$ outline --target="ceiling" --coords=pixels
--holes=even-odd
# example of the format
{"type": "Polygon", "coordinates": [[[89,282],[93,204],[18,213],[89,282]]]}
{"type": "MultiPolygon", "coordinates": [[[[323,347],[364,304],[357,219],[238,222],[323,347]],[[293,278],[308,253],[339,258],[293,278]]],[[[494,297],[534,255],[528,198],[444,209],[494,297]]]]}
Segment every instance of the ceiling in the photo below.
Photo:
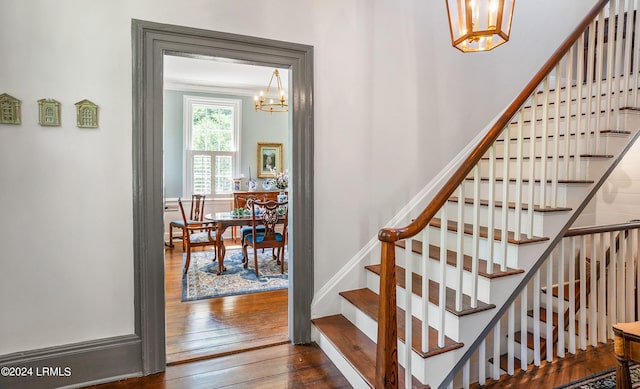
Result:
{"type": "MultiPolygon", "coordinates": [[[[255,95],[261,90],[265,90],[273,73],[274,68],[270,67],[233,63],[226,60],[222,61],[214,58],[206,59],[198,59],[166,55],[164,55],[164,79],[165,87],[177,86],[210,87],[216,89],[229,89],[238,93],[255,95]]],[[[288,80],[289,72],[285,69],[279,69],[283,89],[288,90],[288,80]]],[[[275,78],[271,85],[272,91],[277,91],[277,86],[275,78]]]]}

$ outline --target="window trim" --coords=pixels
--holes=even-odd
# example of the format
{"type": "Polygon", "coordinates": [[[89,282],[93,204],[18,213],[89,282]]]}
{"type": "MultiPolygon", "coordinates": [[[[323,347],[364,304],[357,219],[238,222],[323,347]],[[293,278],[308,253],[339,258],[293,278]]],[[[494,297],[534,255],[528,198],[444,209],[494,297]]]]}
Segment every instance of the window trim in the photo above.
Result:
{"type": "MultiPolygon", "coordinates": [[[[189,95],[185,94],[183,97],[183,145],[182,149],[183,161],[183,196],[188,197],[192,196],[193,180],[193,162],[192,157],[194,150],[191,150],[192,134],[192,109],[194,105],[211,105],[232,108],[234,113],[233,144],[233,151],[203,151],[197,150],[196,152],[212,153],[212,160],[215,160],[215,155],[225,155],[229,153],[234,153],[232,176],[237,177],[240,170],[241,153],[242,113],[242,100],[238,98],[227,98],[189,95]]],[[[232,193],[226,194],[219,194],[215,193],[215,178],[212,176],[212,189],[214,193],[210,194],[213,199],[227,199],[231,197],[232,193]]],[[[212,175],[216,167],[212,166],[212,175]]]]}

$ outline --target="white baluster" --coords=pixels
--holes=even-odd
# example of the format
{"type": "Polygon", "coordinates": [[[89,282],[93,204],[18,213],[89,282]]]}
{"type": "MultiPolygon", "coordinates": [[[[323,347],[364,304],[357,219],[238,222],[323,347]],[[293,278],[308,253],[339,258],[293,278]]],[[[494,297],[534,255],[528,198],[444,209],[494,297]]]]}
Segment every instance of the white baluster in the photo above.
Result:
{"type": "MultiPolygon", "coordinates": [[[[619,77],[616,73],[617,64],[620,62],[618,57],[621,55],[621,50],[617,49],[621,45],[622,39],[615,39],[616,34],[616,30],[620,30],[622,23],[615,23],[617,14],[617,1],[614,0],[609,2],[610,6],[608,33],[607,58],[606,93],[605,105],[606,115],[605,113],[606,123],[605,129],[609,130],[613,128],[611,113],[613,106],[614,83],[619,85],[619,77]],[[620,26],[616,29],[616,24],[620,26]]],[[[616,92],[616,99],[619,95],[616,92]]],[[[621,33],[618,37],[622,37],[621,33]]]]}
{"type": "MultiPolygon", "coordinates": [[[[565,247],[566,237],[560,241],[559,255],[556,262],[556,267],[558,270],[557,285],[558,283],[558,301],[564,301],[565,299],[564,293],[565,275],[564,269],[565,259],[565,247]]],[[[565,314],[564,305],[558,309],[558,331],[557,353],[559,357],[564,358],[565,354],[565,314]]]]}
{"type": "Polygon", "coordinates": [[[470,361],[468,358],[467,360],[463,366],[463,379],[462,377],[463,383],[463,387],[464,389],[468,389],[470,386],[470,361]]]}
{"type": "MultiPolygon", "coordinates": [[[[478,381],[480,385],[486,385],[486,337],[480,344],[478,350],[478,359],[479,363],[478,370],[479,376],[478,381]]],[[[492,363],[496,364],[496,360],[492,363]]]]}
{"type": "Polygon", "coordinates": [[[472,272],[471,276],[472,280],[471,291],[471,307],[476,309],[477,305],[478,272],[479,252],[479,214],[480,200],[479,187],[480,181],[478,164],[476,164],[474,168],[474,192],[473,215],[473,228],[472,238],[473,242],[472,253],[472,272]]]}
{"type": "MultiPolygon", "coordinates": [[[[634,280],[635,268],[636,264],[634,260],[633,234],[633,230],[626,230],[627,243],[626,260],[627,262],[626,271],[627,279],[626,284],[631,291],[634,286],[634,280]]],[[[627,303],[626,310],[627,314],[625,322],[630,322],[635,321],[635,316],[636,312],[634,308],[633,298],[625,298],[627,303]]]]}
{"type": "Polygon", "coordinates": [[[508,230],[509,200],[509,189],[508,191],[510,156],[510,141],[508,135],[508,131],[504,131],[505,136],[503,152],[505,163],[503,167],[502,203],[501,224],[502,228],[501,241],[502,254],[501,271],[506,271],[507,265],[507,244],[508,230]]]}
{"type": "Polygon", "coordinates": [[[507,352],[508,362],[507,373],[510,375],[514,375],[515,341],[514,337],[515,335],[515,303],[512,303],[508,310],[508,325],[507,348],[507,352]]]}
{"type": "MultiPolygon", "coordinates": [[[[541,208],[545,208],[547,204],[546,197],[547,167],[547,156],[548,128],[549,116],[548,112],[549,98],[549,75],[543,80],[543,94],[542,127],[541,157],[540,172],[540,198],[539,205],[541,208]]],[[[532,155],[530,162],[534,165],[535,159],[532,155]]]]}
{"type": "MultiPolygon", "coordinates": [[[[494,230],[495,222],[494,224],[495,208],[495,156],[494,147],[492,144],[489,149],[489,190],[488,194],[487,221],[487,229],[488,233],[487,240],[488,245],[487,264],[487,271],[490,275],[493,271],[495,239],[494,238],[494,230]]],[[[505,165],[509,163],[508,156],[504,161],[505,165]]]]}
{"type": "Polygon", "coordinates": [[[493,332],[493,371],[492,378],[496,380],[500,379],[500,329],[501,325],[499,320],[494,327],[493,332]]]}
{"type": "MultiPolygon", "coordinates": [[[[554,109],[553,143],[551,167],[551,193],[550,206],[555,207],[557,204],[557,194],[559,165],[560,121],[561,80],[562,76],[562,59],[556,66],[555,70],[556,80],[555,78],[556,99],[554,109]]],[[[567,79],[566,96],[566,100],[567,114],[565,115],[567,123],[571,121],[570,114],[569,115],[571,104],[571,79],[567,79]]],[[[566,163],[569,159],[569,155],[565,154],[564,159],[566,163]]],[[[546,161],[547,157],[543,156],[542,160],[546,161]]],[[[568,54],[571,55],[571,49],[568,54]]],[[[565,133],[565,138],[568,138],[565,133]]]]}
{"type": "Polygon", "coordinates": [[[606,270],[606,248],[605,237],[609,235],[600,232],[600,268],[598,286],[598,301],[599,323],[598,327],[599,329],[599,336],[600,342],[607,342],[607,335],[606,331],[607,327],[606,297],[606,285],[607,281],[606,270]]]}
{"type": "Polygon", "coordinates": [[[575,325],[576,319],[575,315],[576,311],[575,290],[576,272],[575,260],[576,252],[576,247],[575,236],[570,238],[569,267],[569,276],[568,280],[569,290],[569,330],[568,334],[569,338],[569,346],[568,348],[570,353],[575,354],[576,352],[576,330],[575,325]]]}
{"type": "MultiPolygon", "coordinates": [[[[633,15],[634,13],[633,0],[627,0],[625,5],[627,5],[625,14],[626,23],[625,44],[624,57],[625,57],[623,74],[625,82],[623,87],[624,93],[623,92],[624,101],[618,103],[624,106],[629,106],[629,89],[631,85],[630,80],[632,78],[631,67],[631,63],[634,53],[631,47],[633,31],[632,29],[633,25],[633,15]]],[[[620,122],[620,115],[617,115],[618,121],[617,129],[622,129],[620,122]]]]}
{"type": "Polygon", "coordinates": [[[614,337],[611,325],[617,323],[617,303],[616,299],[617,281],[617,257],[615,247],[615,232],[609,232],[609,243],[610,241],[609,250],[610,254],[609,271],[609,279],[610,277],[609,289],[610,293],[608,293],[609,299],[609,316],[608,335],[611,340],[614,337]]]}
{"type": "MultiPolygon", "coordinates": [[[[533,213],[534,207],[535,167],[535,163],[530,163],[528,172],[529,188],[528,194],[529,196],[527,205],[528,209],[527,215],[528,215],[527,223],[528,227],[527,236],[530,239],[533,235],[533,213]]],[[[531,118],[530,133],[529,158],[531,159],[535,158],[536,126],[537,95],[535,91],[532,100],[533,108],[531,118]]],[[[545,184],[541,182],[541,186],[544,188],[545,184]]],[[[543,138],[542,145],[546,142],[543,138]]]]}
{"type": "Polygon", "coordinates": [[[440,274],[439,297],[439,321],[438,344],[439,347],[444,347],[445,339],[445,331],[446,297],[446,286],[447,246],[447,237],[448,233],[447,226],[448,224],[447,209],[446,203],[441,210],[441,226],[442,224],[440,239],[440,274]]]}
{"type": "MultiPolygon", "coordinates": [[[[612,125],[606,129],[620,129],[619,120],[618,109],[620,106],[621,91],[623,87],[621,78],[624,73],[624,66],[622,58],[623,52],[623,32],[624,23],[623,21],[625,17],[624,12],[624,0],[620,0],[619,9],[617,13],[616,34],[617,38],[615,42],[616,46],[616,51],[614,70],[615,84],[609,89],[613,89],[614,93],[609,95],[608,101],[609,101],[607,114],[611,116],[611,120],[608,122],[612,125]]],[[[613,78],[608,83],[613,85],[613,78]]]]}
{"type": "MultiPolygon", "coordinates": [[[[528,301],[527,292],[529,284],[527,284],[523,289],[521,293],[520,300],[520,306],[521,326],[520,330],[521,334],[527,334],[527,324],[528,316],[527,312],[528,308],[528,301]]],[[[520,349],[521,361],[521,365],[520,367],[522,371],[526,371],[528,362],[527,357],[527,346],[526,342],[522,341],[520,343],[521,351],[520,349]]]]}
{"type": "Polygon", "coordinates": [[[587,344],[586,339],[586,294],[587,290],[586,285],[587,285],[586,264],[586,238],[583,234],[580,238],[581,239],[580,254],[580,261],[579,265],[580,273],[579,279],[580,295],[579,324],[579,328],[580,348],[585,351],[587,344]]]}
{"type": "MultiPolygon", "coordinates": [[[[628,264],[626,260],[626,247],[625,230],[618,232],[619,249],[618,257],[619,263],[619,276],[617,300],[618,304],[618,315],[619,321],[624,322],[627,316],[625,300],[627,300],[626,295],[627,288],[626,283],[626,274],[628,264]]],[[[629,286],[630,291],[635,286],[629,286]]]]}
{"type": "MultiPolygon", "coordinates": [[[[541,290],[540,285],[540,269],[534,274],[533,283],[533,313],[534,321],[533,325],[534,357],[534,366],[540,366],[541,362],[540,335],[541,331],[540,318],[540,294],[541,290]]],[[[522,341],[526,343],[526,336],[522,341]]],[[[551,291],[547,291],[548,294],[551,291]]]]}
{"type": "MultiPolygon", "coordinates": [[[[552,257],[546,259],[546,287],[547,289],[545,307],[546,319],[546,332],[545,336],[546,340],[546,360],[550,363],[553,359],[553,342],[551,341],[553,338],[553,305],[552,301],[553,295],[553,281],[552,277],[553,275],[552,266],[553,264],[552,257]]],[[[562,308],[564,304],[563,300],[558,300],[558,305],[562,308]]]]}
{"type": "MultiPolygon", "coordinates": [[[[569,163],[571,136],[572,131],[571,127],[573,122],[572,117],[572,111],[573,71],[574,63],[573,59],[574,55],[574,49],[577,44],[574,44],[570,49],[567,56],[565,56],[566,61],[566,71],[568,83],[566,90],[566,101],[567,101],[565,113],[564,152],[564,161],[563,170],[565,179],[569,179],[572,177],[569,163]]],[[[552,191],[552,205],[557,207],[557,195],[556,191],[552,191]]],[[[576,81],[576,89],[582,89],[581,81],[576,81]]],[[[577,163],[577,154],[574,157],[574,164],[577,163]]],[[[577,100],[575,105],[580,105],[581,101],[577,100]]],[[[580,118],[576,117],[575,121],[579,122],[580,118]]],[[[555,180],[559,179],[556,172],[555,180]]],[[[578,41],[583,41],[580,37],[578,41]]],[[[578,141],[576,136],[576,142],[578,141]]]]}
{"type": "MultiPolygon", "coordinates": [[[[576,83],[577,87],[576,108],[576,120],[574,146],[575,163],[572,170],[573,172],[572,176],[575,180],[580,178],[581,144],[583,143],[583,139],[581,135],[581,130],[585,128],[585,139],[587,139],[589,130],[588,123],[589,122],[582,117],[583,107],[582,109],[583,104],[582,100],[583,96],[585,74],[584,67],[584,43],[585,34],[578,39],[577,53],[581,53],[577,57],[577,70],[576,83]]],[[[590,33],[593,34],[593,29],[589,28],[590,33]]],[[[585,103],[588,104],[590,100],[588,98],[585,103]]],[[[567,120],[567,124],[571,122],[571,120],[567,120]]],[[[571,175],[566,178],[570,179],[571,175]]],[[[593,43],[593,40],[588,41],[593,43]]],[[[591,83],[589,80],[589,86],[591,83]]]]}
{"type": "MultiPolygon", "coordinates": [[[[591,150],[588,150],[587,153],[592,154],[597,154],[599,147],[599,134],[601,123],[601,97],[603,93],[602,80],[604,56],[604,28],[598,28],[596,47],[598,48],[596,58],[596,72],[595,76],[596,84],[595,109],[594,143],[591,150]]],[[[598,26],[604,26],[605,21],[604,12],[604,8],[600,13],[598,20],[598,26]]],[[[611,32],[613,29],[609,29],[611,32]]]]}
{"type": "Polygon", "coordinates": [[[458,287],[456,291],[456,311],[462,311],[463,282],[463,277],[464,269],[463,267],[464,261],[464,205],[465,201],[463,185],[458,186],[458,214],[456,242],[456,259],[457,281],[458,287]]]}
{"type": "Polygon", "coordinates": [[[595,234],[590,234],[590,240],[591,244],[590,267],[589,309],[590,315],[589,324],[589,336],[590,344],[595,347],[598,344],[597,335],[598,320],[597,315],[597,251],[596,238],[595,234]]]}

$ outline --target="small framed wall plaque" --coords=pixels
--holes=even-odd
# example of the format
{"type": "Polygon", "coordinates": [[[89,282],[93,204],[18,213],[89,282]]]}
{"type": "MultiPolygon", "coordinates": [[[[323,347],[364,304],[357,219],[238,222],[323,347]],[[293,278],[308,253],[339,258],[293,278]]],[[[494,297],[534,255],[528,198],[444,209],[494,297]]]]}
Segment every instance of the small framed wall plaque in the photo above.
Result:
{"type": "Polygon", "coordinates": [[[60,126],[60,103],[53,99],[38,99],[39,109],[39,124],[42,126],[60,126]]]}
{"type": "Polygon", "coordinates": [[[0,94],[0,124],[21,124],[21,101],[5,93],[0,94]]]}
{"type": "Polygon", "coordinates": [[[98,128],[98,119],[97,112],[98,106],[89,100],[85,99],[80,101],[75,104],[77,111],[77,126],[80,128],[98,128]]]}

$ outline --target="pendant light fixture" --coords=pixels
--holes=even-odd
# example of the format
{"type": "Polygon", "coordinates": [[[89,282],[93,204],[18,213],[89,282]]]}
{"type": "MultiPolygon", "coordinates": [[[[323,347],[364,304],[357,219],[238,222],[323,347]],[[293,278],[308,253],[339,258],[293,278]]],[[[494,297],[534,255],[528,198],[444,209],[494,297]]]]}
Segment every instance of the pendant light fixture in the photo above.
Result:
{"type": "Polygon", "coordinates": [[[257,112],[258,110],[271,113],[276,112],[288,112],[288,104],[287,104],[278,69],[275,69],[271,77],[265,92],[261,91],[259,96],[254,96],[254,107],[257,112]],[[275,76],[277,84],[278,94],[277,101],[269,97],[270,89],[275,76]]]}
{"type": "Polygon", "coordinates": [[[456,48],[464,52],[488,51],[508,41],[509,37],[515,0],[446,0],[452,44],[456,48]]]}

